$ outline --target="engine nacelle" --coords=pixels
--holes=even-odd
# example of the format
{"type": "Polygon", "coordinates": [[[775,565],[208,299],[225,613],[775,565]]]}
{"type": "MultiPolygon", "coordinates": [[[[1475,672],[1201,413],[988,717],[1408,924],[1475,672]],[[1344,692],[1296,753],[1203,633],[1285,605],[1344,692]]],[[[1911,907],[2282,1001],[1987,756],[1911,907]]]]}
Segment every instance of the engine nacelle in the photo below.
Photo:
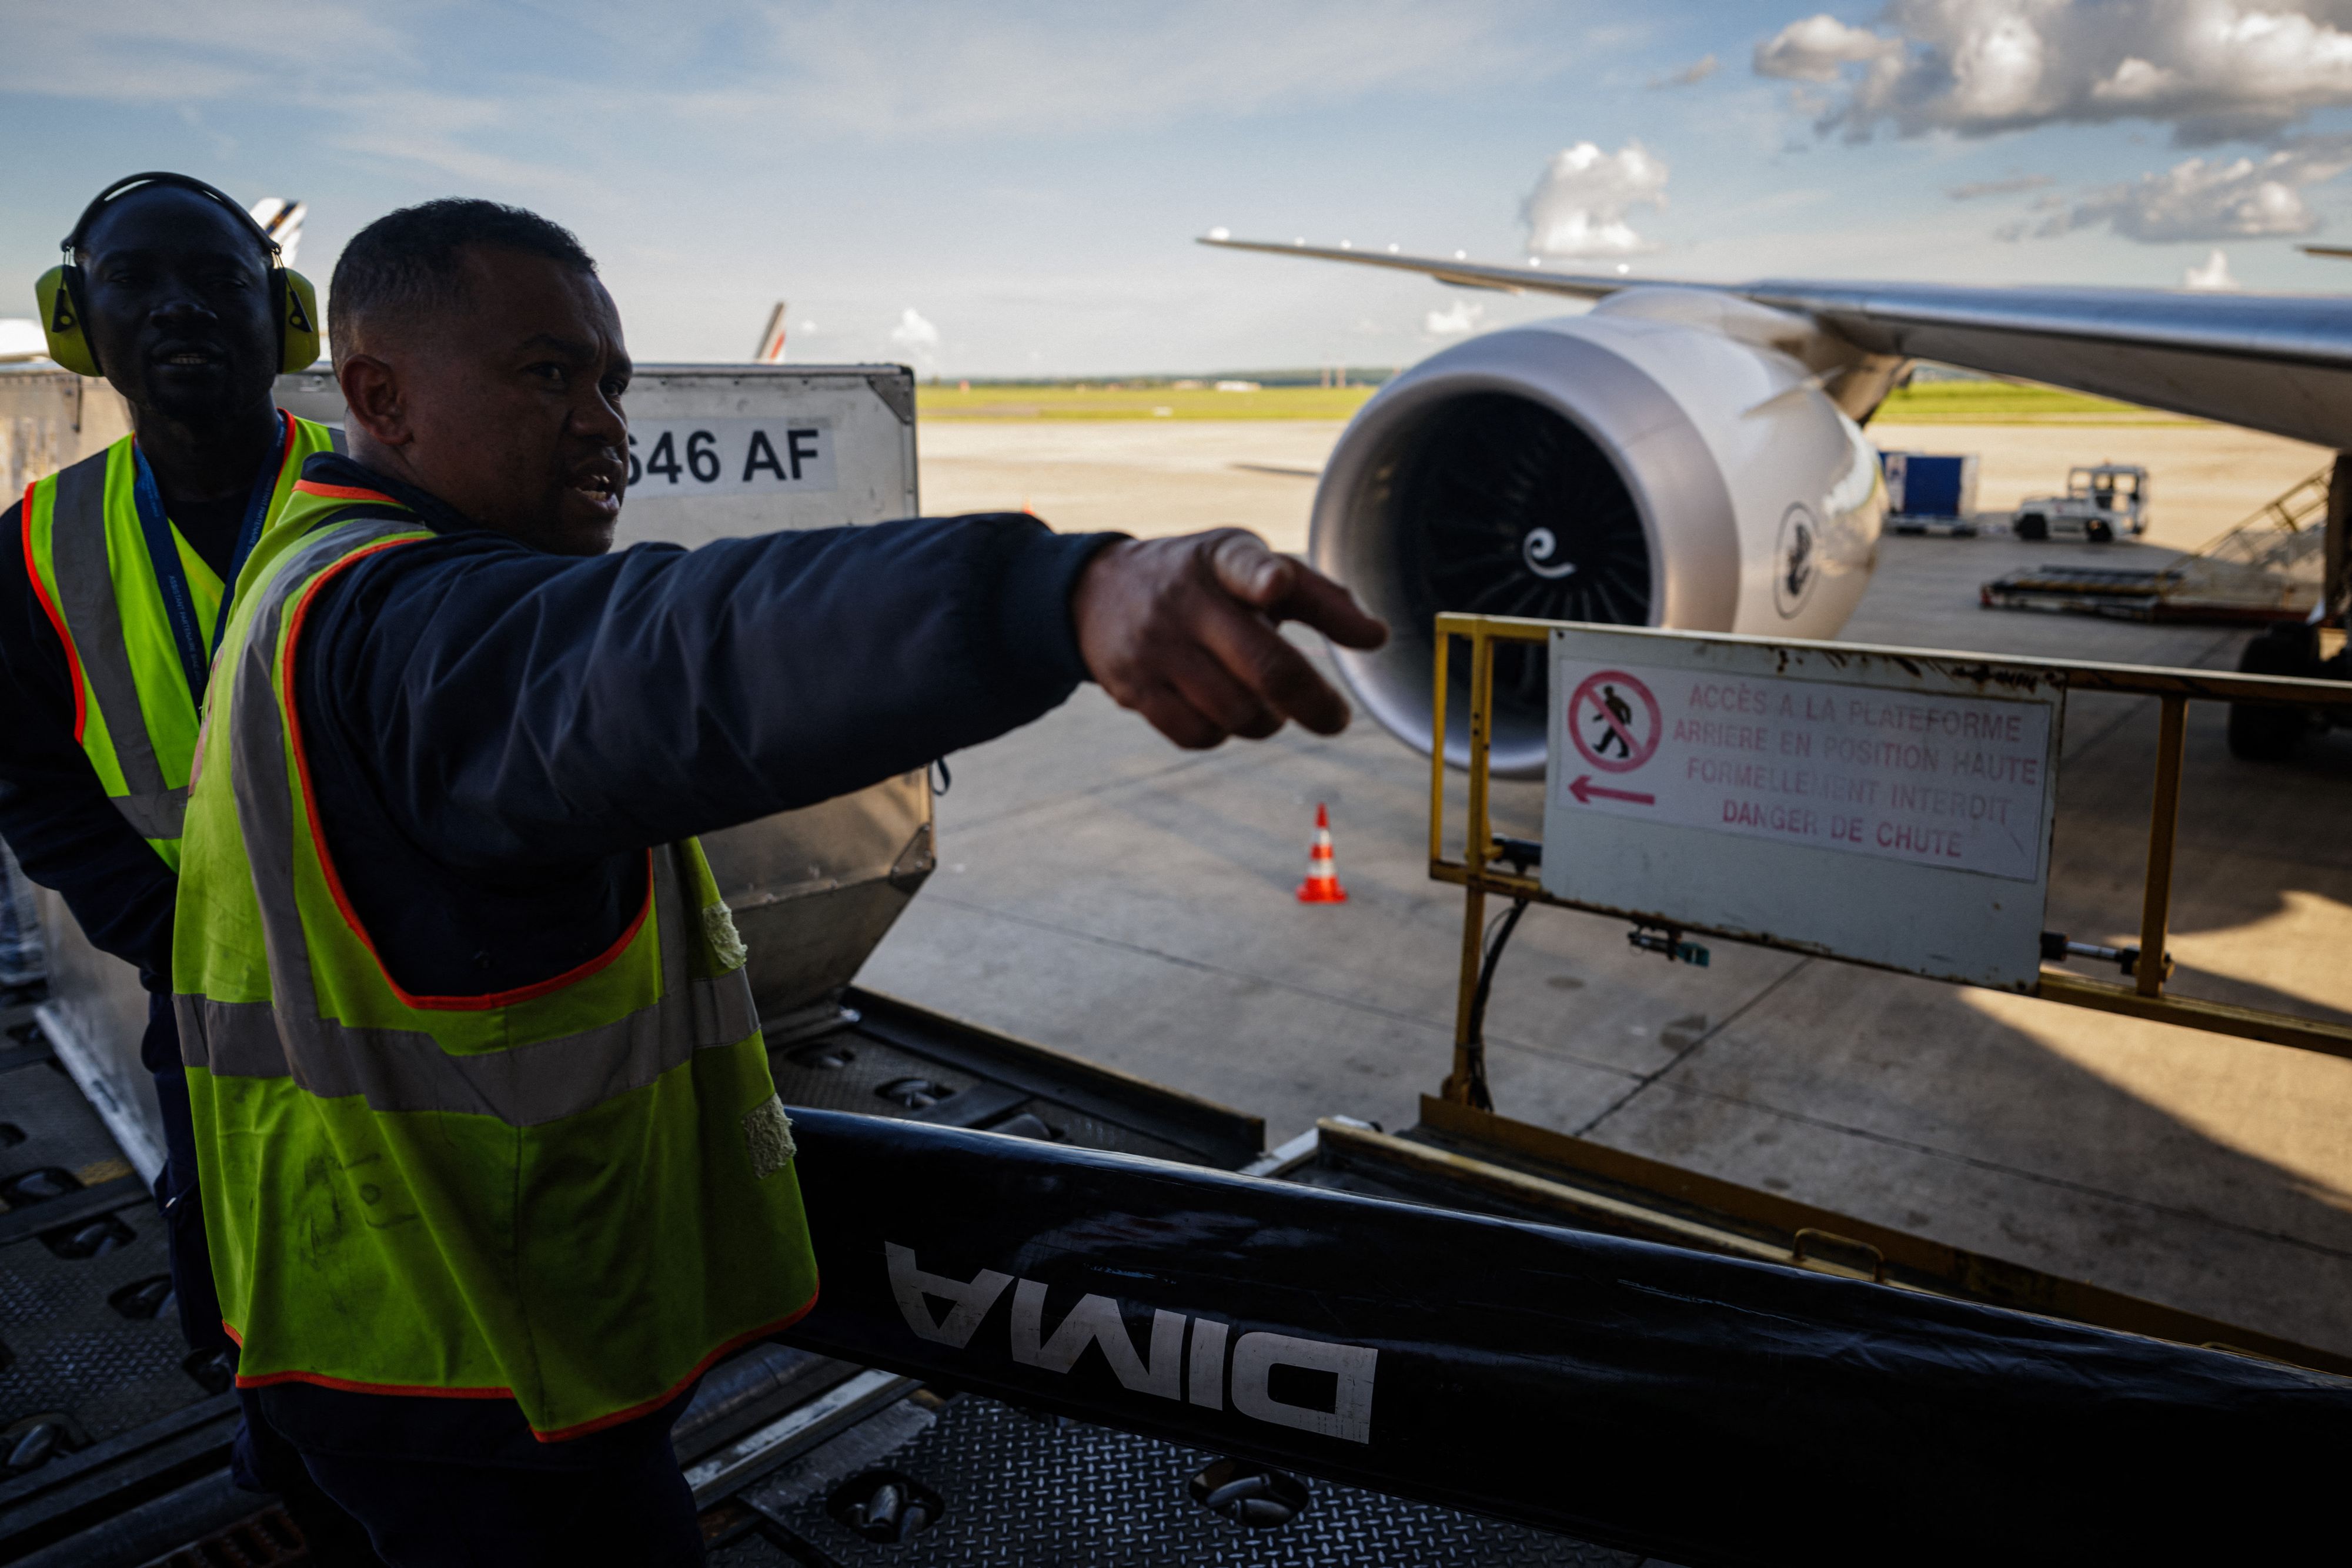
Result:
{"type": "MultiPolygon", "coordinates": [[[[1360,701],[1387,729],[1425,752],[1432,743],[1433,616],[1443,610],[1805,638],[1833,636],[1867,587],[1885,506],[1877,457],[1857,425],[1822,391],[1821,368],[1838,351],[1805,319],[1720,295],[1657,287],[1612,296],[1589,314],[1483,335],[1434,355],[1391,382],[1358,413],[1328,462],[1315,501],[1309,559],[1391,623],[1392,640],[1376,653],[1337,653],[1341,674],[1360,701]]],[[[1498,648],[1491,767],[1504,777],[1540,776],[1546,753],[1546,655],[1539,646],[1498,648]]],[[[1448,758],[1466,758],[1466,674],[1455,661],[1457,689],[1449,697],[1448,758]]]]}

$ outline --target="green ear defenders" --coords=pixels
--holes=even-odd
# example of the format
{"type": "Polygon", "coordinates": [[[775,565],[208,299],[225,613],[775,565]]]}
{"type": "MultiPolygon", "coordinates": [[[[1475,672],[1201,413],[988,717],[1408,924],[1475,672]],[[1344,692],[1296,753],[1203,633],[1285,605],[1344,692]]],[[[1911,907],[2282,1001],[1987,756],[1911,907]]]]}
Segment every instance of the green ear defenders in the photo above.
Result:
{"type": "Polygon", "coordinates": [[[278,244],[244,208],[219,189],[193,177],[165,171],[131,175],[110,185],[89,203],[61,246],[67,259],[37,280],[36,292],[50,357],[64,368],[89,377],[103,374],[95,348],[86,332],[82,271],[73,259],[98,217],[110,203],[137,189],[161,184],[189,190],[226,207],[251,231],[270,258],[268,276],[278,328],[280,372],[306,371],[320,356],[320,336],[315,290],[308,279],[282,265],[278,244]]]}

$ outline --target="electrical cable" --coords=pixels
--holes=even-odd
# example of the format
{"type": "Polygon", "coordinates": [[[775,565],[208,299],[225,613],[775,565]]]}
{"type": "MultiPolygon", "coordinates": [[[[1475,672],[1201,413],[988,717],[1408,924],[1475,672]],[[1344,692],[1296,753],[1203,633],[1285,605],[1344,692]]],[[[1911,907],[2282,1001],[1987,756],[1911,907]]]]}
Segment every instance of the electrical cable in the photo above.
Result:
{"type": "Polygon", "coordinates": [[[1524,897],[1514,900],[1512,907],[1491,922],[1484,940],[1481,969],[1472,998],[1465,1050],[1468,1103],[1475,1109],[1491,1112],[1494,1106],[1487,1077],[1484,1022],[1494,978],[1502,953],[1530,901],[1524,897]]]}

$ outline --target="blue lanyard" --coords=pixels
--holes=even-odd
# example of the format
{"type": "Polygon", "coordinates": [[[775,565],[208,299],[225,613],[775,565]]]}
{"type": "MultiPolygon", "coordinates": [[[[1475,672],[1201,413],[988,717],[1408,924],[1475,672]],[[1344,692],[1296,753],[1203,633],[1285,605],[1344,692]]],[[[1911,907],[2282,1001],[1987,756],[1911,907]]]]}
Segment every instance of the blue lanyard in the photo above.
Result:
{"type": "Polygon", "coordinates": [[[200,708],[206,690],[210,664],[226,629],[236,581],[261,535],[279,471],[289,433],[287,413],[278,410],[278,442],[269,461],[265,462],[251,494],[222,589],[222,600],[212,640],[208,643],[199,624],[186,573],[151,468],[134,441],[134,496],[140,523],[192,697],[200,708]]]}

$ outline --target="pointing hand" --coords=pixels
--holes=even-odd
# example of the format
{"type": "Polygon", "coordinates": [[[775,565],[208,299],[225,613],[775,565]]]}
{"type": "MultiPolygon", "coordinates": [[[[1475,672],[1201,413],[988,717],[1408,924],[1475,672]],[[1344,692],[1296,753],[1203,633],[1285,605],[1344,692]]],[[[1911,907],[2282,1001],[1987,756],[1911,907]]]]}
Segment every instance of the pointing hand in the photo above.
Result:
{"type": "Polygon", "coordinates": [[[1265,739],[1292,718],[1319,734],[1338,734],[1350,716],[1345,699],[1276,628],[1284,620],[1297,620],[1345,647],[1368,651],[1386,642],[1387,626],[1360,608],[1347,590],[1294,559],[1276,554],[1248,531],[1228,528],[1169,538],[1118,541],[1098,552],[1081,573],[1070,606],[1082,655],[1094,678],[1121,706],[1137,711],[1180,746],[1204,749],[1234,735],[1265,739]]]}

